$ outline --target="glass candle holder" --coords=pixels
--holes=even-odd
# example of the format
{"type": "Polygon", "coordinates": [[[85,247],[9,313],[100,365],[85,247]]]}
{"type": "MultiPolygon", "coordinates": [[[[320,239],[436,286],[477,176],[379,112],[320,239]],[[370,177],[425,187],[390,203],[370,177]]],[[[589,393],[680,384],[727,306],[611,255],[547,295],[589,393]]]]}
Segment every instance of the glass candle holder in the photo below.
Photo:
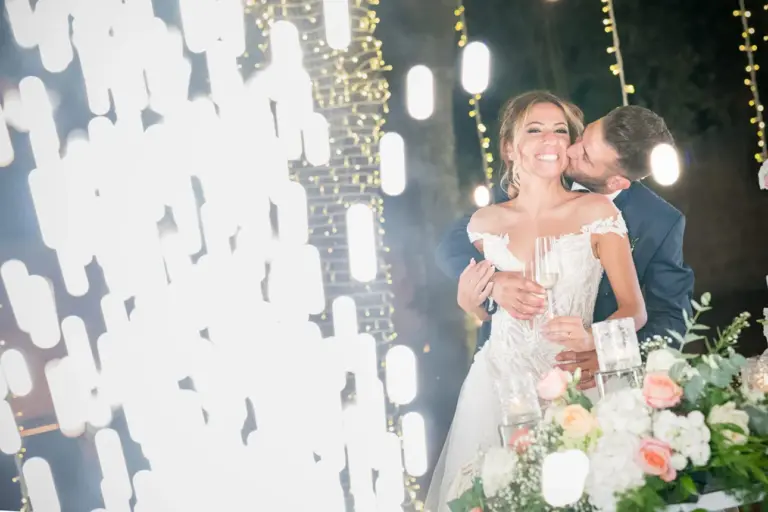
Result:
{"type": "Polygon", "coordinates": [[[627,370],[641,366],[642,362],[633,318],[623,318],[610,320],[593,324],[592,328],[599,365],[600,372],[613,372],[627,370]]]}
{"type": "Polygon", "coordinates": [[[496,382],[501,408],[501,424],[499,428],[499,432],[503,446],[507,446],[510,439],[521,429],[532,427],[541,419],[542,411],[533,377],[529,374],[515,374],[496,382]]]}

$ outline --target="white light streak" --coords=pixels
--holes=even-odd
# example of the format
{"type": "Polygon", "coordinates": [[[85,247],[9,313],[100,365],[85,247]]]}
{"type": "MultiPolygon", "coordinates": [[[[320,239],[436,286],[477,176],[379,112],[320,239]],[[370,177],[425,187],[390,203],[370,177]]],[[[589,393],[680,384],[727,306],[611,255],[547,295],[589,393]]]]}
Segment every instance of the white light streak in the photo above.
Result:
{"type": "Polygon", "coordinates": [[[400,405],[404,405],[408,404],[416,397],[417,391],[417,368],[416,357],[413,351],[409,347],[402,345],[396,345],[389,349],[386,356],[386,384],[388,396],[393,403],[400,405]]]}
{"type": "Polygon", "coordinates": [[[347,227],[347,236],[349,248],[350,271],[354,279],[361,282],[369,282],[375,279],[377,272],[376,240],[375,238],[373,213],[368,206],[361,204],[355,204],[349,208],[346,215],[347,227]]]}
{"type": "Polygon", "coordinates": [[[7,382],[8,388],[13,395],[21,397],[28,395],[33,390],[33,384],[31,375],[25,358],[21,352],[15,349],[10,349],[3,352],[0,356],[0,366],[7,382]]]}
{"type": "Polygon", "coordinates": [[[36,29],[37,21],[34,16],[34,12],[32,8],[29,0],[5,0],[5,6],[7,11],[9,22],[17,44],[23,48],[30,49],[35,47],[38,43],[39,34],[36,29]]]}
{"type": "Polygon", "coordinates": [[[69,36],[69,14],[68,3],[60,0],[39,0],[35,6],[34,23],[39,28],[38,43],[43,66],[52,73],[57,73],[65,70],[73,59],[73,51],[69,36]]]}
{"type": "Polygon", "coordinates": [[[14,148],[13,148],[8,127],[8,121],[2,107],[0,107],[0,167],[6,167],[13,162],[15,155],[14,148]]]}
{"type": "Polygon", "coordinates": [[[323,12],[326,40],[329,46],[336,50],[346,50],[351,41],[351,25],[349,8],[349,0],[323,0],[323,12]]]}
{"type": "Polygon", "coordinates": [[[404,451],[404,466],[409,475],[415,477],[419,477],[425,474],[428,466],[426,444],[426,433],[424,419],[419,413],[413,412],[409,412],[402,417],[403,453],[404,451]]]}
{"type": "Polygon", "coordinates": [[[463,88],[470,94],[475,95],[484,93],[489,85],[490,79],[491,56],[488,48],[483,42],[471,42],[465,46],[462,55],[462,67],[461,71],[463,88]]]}
{"type": "Polygon", "coordinates": [[[406,102],[409,115],[416,120],[421,121],[425,120],[431,117],[434,111],[435,105],[435,85],[433,73],[429,68],[423,65],[418,65],[411,68],[408,72],[406,78],[406,89],[407,93],[406,102]]]}
{"type": "Polygon", "coordinates": [[[34,457],[27,460],[23,467],[23,474],[31,501],[34,503],[35,511],[44,512],[61,512],[61,508],[59,499],[50,466],[43,458],[38,457],[34,457]]]}
{"type": "Polygon", "coordinates": [[[406,170],[405,147],[403,138],[398,134],[394,132],[387,132],[381,139],[380,144],[381,166],[381,187],[383,192],[390,196],[395,196],[400,194],[405,190],[406,182],[406,170]]]}
{"type": "Polygon", "coordinates": [[[357,335],[358,331],[357,310],[355,302],[351,297],[345,296],[341,296],[333,300],[332,307],[334,334],[337,337],[353,337],[357,335]]]}
{"type": "Polygon", "coordinates": [[[313,113],[307,117],[304,126],[303,131],[304,151],[307,161],[314,166],[322,166],[327,164],[330,159],[329,127],[327,121],[323,115],[319,113],[313,113]]]}
{"type": "Polygon", "coordinates": [[[19,431],[15,419],[14,414],[9,403],[5,400],[0,400],[0,451],[8,455],[13,455],[20,451],[22,443],[19,431]]]}

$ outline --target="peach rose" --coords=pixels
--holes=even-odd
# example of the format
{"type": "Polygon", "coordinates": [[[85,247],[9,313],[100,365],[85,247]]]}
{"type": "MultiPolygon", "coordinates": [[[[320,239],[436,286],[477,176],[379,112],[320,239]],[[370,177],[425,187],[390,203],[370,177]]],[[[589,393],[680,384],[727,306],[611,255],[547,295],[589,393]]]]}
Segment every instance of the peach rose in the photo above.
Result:
{"type": "Polygon", "coordinates": [[[647,404],[651,407],[658,409],[662,409],[672,407],[679,403],[683,394],[683,389],[665,373],[657,372],[650,373],[645,376],[643,388],[643,395],[647,404]]]}
{"type": "Polygon", "coordinates": [[[555,368],[548,372],[545,376],[537,385],[537,391],[540,398],[544,400],[551,401],[561,397],[566,391],[569,381],[569,374],[559,368],[555,368]]]}
{"type": "Polygon", "coordinates": [[[532,444],[531,440],[529,436],[531,430],[527,427],[521,427],[514,432],[510,437],[508,443],[509,448],[513,449],[519,453],[523,452],[532,444]]]}
{"type": "Polygon", "coordinates": [[[596,422],[592,414],[579,404],[573,404],[565,407],[560,413],[558,419],[560,424],[564,430],[565,435],[572,438],[581,438],[586,436],[592,432],[596,426],[596,422]]]}
{"type": "Polygon", "coordinates": [[[672,456],[672,451],[670,445],[656,439],[648,438],[642,440],[638,453],[638,462],[643,471],[647,474],[658,476],[665,482],[673,481],[678,476],[671,462],[672,456]]]}
{"type": "Polygon", "coordinates": [[[483,512],[483,509],[480,507],[474,507],[474,508],[469,511],[471,512],[483,512]]]}

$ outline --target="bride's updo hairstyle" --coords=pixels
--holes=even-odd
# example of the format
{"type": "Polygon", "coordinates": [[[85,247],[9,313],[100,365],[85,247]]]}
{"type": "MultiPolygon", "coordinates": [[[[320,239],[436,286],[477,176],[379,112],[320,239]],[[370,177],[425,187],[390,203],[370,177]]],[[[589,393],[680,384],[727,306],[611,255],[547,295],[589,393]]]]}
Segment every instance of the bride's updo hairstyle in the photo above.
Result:
{"type": "Polygon", "coordinates": [[[584,127],[584,115],[580,108],[574,104],[546,91],[537,90],[524,93],[509,100],[502,109],[500,117],[500,131],[499,135],[500,155],[504,168],[500,186],[506,190],[511,200],[519,194],[519,176],[520,170],[515,162],[509,159],[506,149],[507,144],[515,145],[533,107],[538,104],[552,104],[556,106],[563,112],[567,124],[571,145],[582,134],[584,127]]]}

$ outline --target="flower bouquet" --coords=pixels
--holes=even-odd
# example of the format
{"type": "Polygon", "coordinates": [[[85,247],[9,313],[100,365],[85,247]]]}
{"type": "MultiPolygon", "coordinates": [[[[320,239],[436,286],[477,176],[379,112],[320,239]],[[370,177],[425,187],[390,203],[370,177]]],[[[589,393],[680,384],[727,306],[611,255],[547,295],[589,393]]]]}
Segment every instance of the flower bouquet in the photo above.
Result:
{"type": "Polygon", "coordinates": [[[626,388],[607,395],[594,404],[576,388],[580,375],[554,369],[538,385],[539,396],[549,402],[542,421],[533,429],[522,429],[512,436],[507,447],[494,448],[482,454],[455,480],[449,507],[452,512],[568,510],[637,511],[662,510],[672,503],[696,502],[701,494],[720,489],[743,503],[758,501],[768,490],[768,399],[764,392],[740,383],[740,373],[747,360],[733,350],[741,330],[748,325],[748,313],[741,314],[725,329],[707,337],[710,328],[698,322],[701,314],[709,309],[710,297],[706,294],[693,305],[695,316],[685,316],[686,334],[670,333],[672,339],[656,337],[643,343],[646,362],[642,389],[626,388]],[[688,342],[703,340],[707,353],[699,355],[684,354],[682,349],[688,342]],[[672,338],[680,348],[673,348],[672,338]]]}

